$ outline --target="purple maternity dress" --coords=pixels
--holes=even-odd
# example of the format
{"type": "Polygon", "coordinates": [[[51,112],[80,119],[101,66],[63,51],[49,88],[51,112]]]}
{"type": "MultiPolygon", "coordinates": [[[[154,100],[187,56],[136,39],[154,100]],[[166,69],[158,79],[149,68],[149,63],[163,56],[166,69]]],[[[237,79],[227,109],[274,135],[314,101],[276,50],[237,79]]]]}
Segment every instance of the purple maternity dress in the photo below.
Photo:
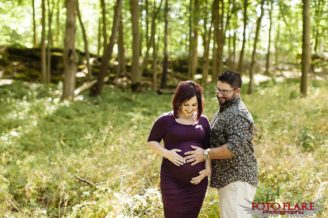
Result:
{"type": "MultiPolygon", "coordinates": [[[[198,176],[201,170],[205,169],[205,162],[199,163],[193,166],[189,162],[181,166],[177,166],[164,157],[161,165],[160,184],[164,209],[165,218],[190,218],[197,217],[200,211],[205,195],[208,183],[207,177],[198,184],[194,185],[190,182],[192,178],[198,176]]],[[[155,122],[151,130],[148,141],[155,141],[159,142],[163,139],[165,148],[169,150],[175,148],[183,151],[178,154],[184,157],[185,152],[192,150],[191,145],[202,147],[204,149],[209,147],[210,126],[208,120],[205,116],[201,116],[198,122],[192,125],[186,125],[178,123],[175,119],[173,112],[169,112],[160,116],[155,122]]]]}

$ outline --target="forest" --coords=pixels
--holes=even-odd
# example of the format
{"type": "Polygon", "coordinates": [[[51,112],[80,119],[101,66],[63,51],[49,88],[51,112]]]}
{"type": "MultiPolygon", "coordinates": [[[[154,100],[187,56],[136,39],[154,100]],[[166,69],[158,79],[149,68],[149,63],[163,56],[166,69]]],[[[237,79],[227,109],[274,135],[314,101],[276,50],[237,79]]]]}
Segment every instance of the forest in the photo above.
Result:
{"type": "MultiPolygon", "coordinates": [[[[218,109],[215,91],[217,76],[228,68],[242,74],[243,84],[241,96],[254,118],[256,129],[254,141],[259,168],[259,184],[256,195],[257,201],[298,202],[317,202],[317,217],[328,217],[328,164],[326,160],[328,152],[328,0],[128,0],[2,0],[0,7],[0,216],[7,217],[164,217],[159,184],[159,173],[161,158],[150,151],[146,142],[152,123],[162,113],[172,110],[171,101],[176,85],[182,80],[193,80],[202,85],[205,97],[205,114],[210,120],[218,109]]],[[[217,191],[209,187],[199,217],[219,217],[217,191]]]]}

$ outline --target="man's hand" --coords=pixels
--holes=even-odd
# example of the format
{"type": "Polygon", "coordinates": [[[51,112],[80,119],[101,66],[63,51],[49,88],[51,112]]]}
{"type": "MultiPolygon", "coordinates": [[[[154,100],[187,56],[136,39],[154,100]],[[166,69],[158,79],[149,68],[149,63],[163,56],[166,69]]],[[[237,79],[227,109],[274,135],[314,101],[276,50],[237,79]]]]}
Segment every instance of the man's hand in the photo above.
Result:
{"type": "Polygon", "coordinates": [[[204,153],[204,149],[201,148],[196,146],[191,145],[191,148],[195,149],[192,151],[185,152],[185,159],[187,163],[191,163],[191,167],[192,166],[196,164],[204,161],[205,159],[203,153],[204,153]]]}
{"type": "Polygon", "coordinates": [[[195,177],[192,178],[191,183],[195,185],[199,184],[202,180],[208,176],[210,176],[211,173],[210,170],[205,169],[199,172],[199,176],[195,177]]]}
{"type": "Polygon", "coordinates": [[[170,150],[166,150],[165,155],[164,153],[164,157],[168,159],[174,164],[177,166],[180,166],[185,164],[185,159],[181,156],[178,154],[177,153],[182,151],[179,149],[174,149],[170,150]]]}

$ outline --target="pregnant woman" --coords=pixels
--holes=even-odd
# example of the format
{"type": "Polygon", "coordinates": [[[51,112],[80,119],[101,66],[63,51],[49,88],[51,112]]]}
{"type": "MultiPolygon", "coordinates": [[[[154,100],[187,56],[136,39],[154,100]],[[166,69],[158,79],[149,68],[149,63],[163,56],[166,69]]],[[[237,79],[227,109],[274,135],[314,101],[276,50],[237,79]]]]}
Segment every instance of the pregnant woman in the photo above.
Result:
{"type": "Polygon", "coordinates": [[[202,115],[203,109],[203,95],[201,86],[192,81],[185,81],[179,83],[172,100],[173,111],[162,114],[155,122],[149,135],[148,144],[153,151],[163,157],[160,176],[160,185],[164,209],[164,214],[166,218],[190,218],[197,217],[200,211],[205,195],[208,183],[207,177],[210,173],[210,169],[209,160],[204,161],[193,165],[185,161],[185,153],[199,147],[205,149],[209,147],[210,126],[207,118],[202,115]],[[159,144],[163,139],[164,145],[159,144]]]}

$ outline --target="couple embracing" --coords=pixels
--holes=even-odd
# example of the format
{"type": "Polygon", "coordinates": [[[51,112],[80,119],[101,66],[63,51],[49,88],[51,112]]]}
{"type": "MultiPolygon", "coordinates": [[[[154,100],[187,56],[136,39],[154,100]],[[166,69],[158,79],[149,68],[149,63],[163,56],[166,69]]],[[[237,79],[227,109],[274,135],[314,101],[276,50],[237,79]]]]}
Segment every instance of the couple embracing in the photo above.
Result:
{"type": "Polygon", "coordinates": [[[165,113],[155,121],[148,138],[148,145],[154,152],[163,157],[160,174],[160,186],[164,208],[164,214],[166,218],[196,218],[200,211],[206,192],[208,184],[208,177],[210,177],[210,186],[218,190],[220,214],[220,218],[244,218],[251,217],[244,208],[250,207],[256,192],[257,180],[257,164],[252,143],[253,131],[253,118],[240,98],[240,90],[242,83],[240,75],[234,71],[227,70],[217,78],[216,95],[220,106],[210,123],[206,117],[202,115],[204,106],[202,87],[193,81],[180,82],[176,89],[172,102],[173,111],[165,113]],[[160,144],[163,139],[164,144],[160,144]]]}

